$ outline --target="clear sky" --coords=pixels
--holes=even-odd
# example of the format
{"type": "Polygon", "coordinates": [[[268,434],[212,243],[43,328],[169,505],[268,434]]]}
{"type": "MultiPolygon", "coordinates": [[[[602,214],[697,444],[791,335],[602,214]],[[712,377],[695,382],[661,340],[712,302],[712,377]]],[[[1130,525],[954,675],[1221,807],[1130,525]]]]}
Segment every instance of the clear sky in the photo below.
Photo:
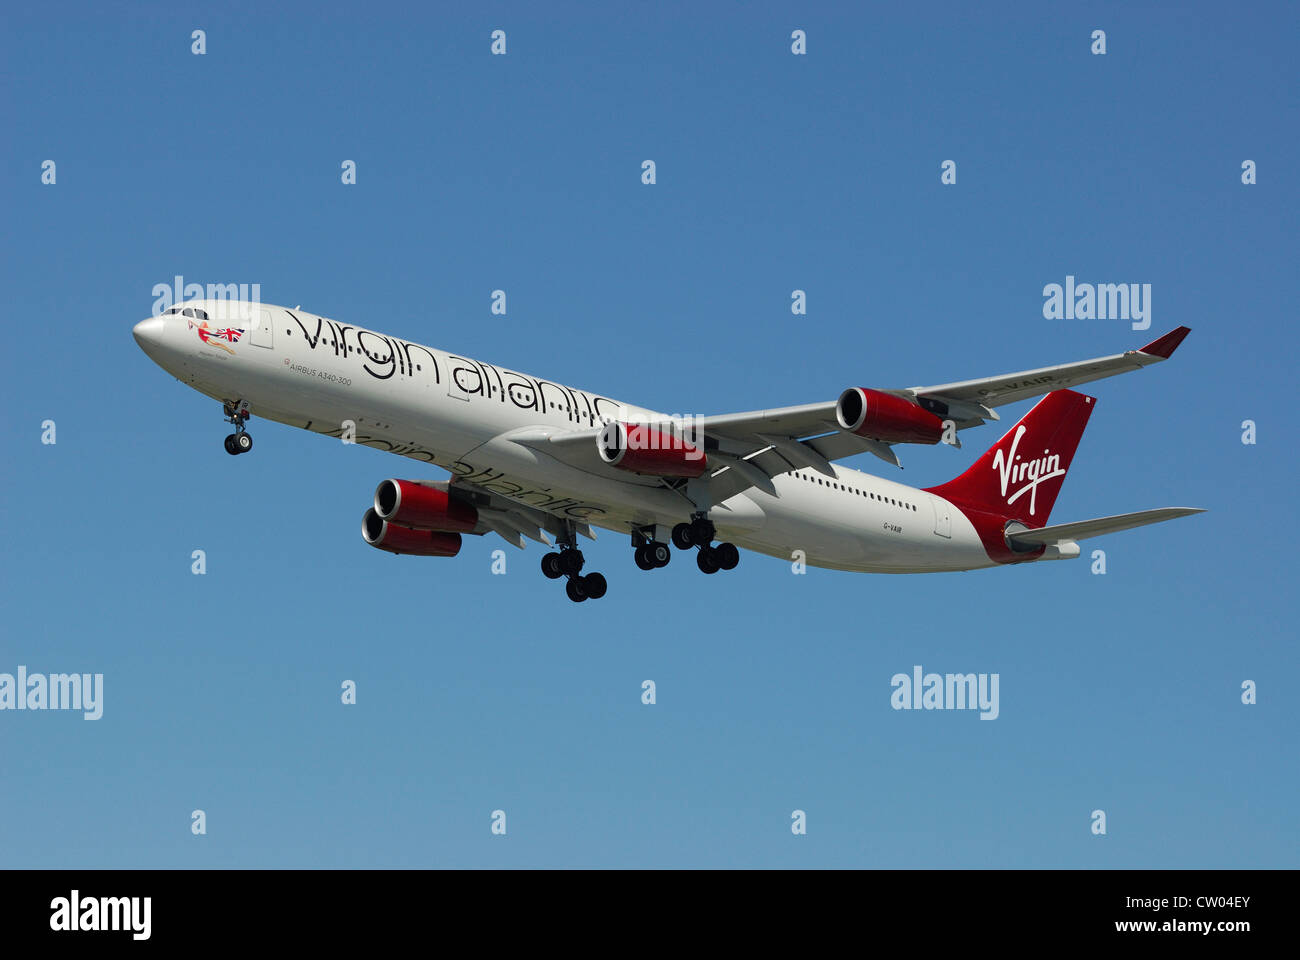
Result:
{"type": "MultiPolygon", "coordinates": [[[[927,5],[591,4],[6,4],[0,40],[5,313],[0,671],[103,673],[103,715],[0,711],[0,866],[1297,866],[1296,545],[1297,7],[1128,3],[927,5]],[[674,413],[720,413],[833,399],[844,387],[939,383],[1119,352],[1185,323],[1194,330],[1171,362],[1092,386],[1099,403],[1051,519],[1061,522],[1167,505],[1205,506],[1207,514],[1086,543],[1083,560],[961,574],[891,577],[808,570],[748,553],[736,571],[705,578],[684,554],[664,570],[637,571],[625,537],[604,533],[585,553],[611,581],[606,599],[575,606],[536,568],[542,551],[471,537],[456,560],[391,557],[362,543],[359,518],[384,477],[446,478],[409,461],[254,419],[252,454],[228,457],[218,405],[176,382],[139,351],[129,332],[176,275],[191,283],[260,283],[261,297],[674,413]],[[891,709],[891,676],[923,669],[1000,675],[1000,715],[891,709]],[[1043,287],[1066,280],[1151,284],[1151,321],[1044,319],[1043,287]],[[490,314],[492,290],[507,291],[507,315],[490,314]],[[793,290],[807,291],[807,316],[791,315],[793,290]],[[506,31],[506,55],[490,54],[492,30],[506,31]],[[791,834],[793,810],[806,811],[807,835],[791,834]],[[1106,550],[1106,574],[1092,573],[1091,549],[1106,550]],[[1106,30],[1106,55],[1091,54],[1093,30],[1106,30]],[[207,835],[191,834],[193,810],[206,812],[207,835]],[[806,30],[807,54],[791,53],[793,30],[806,30]]],[[[868,457],[851,465],[925,487],[961,473],[1000,433],[988,427],[963,434],[964,449],[901,447],[902,473],[868,457]]]]}

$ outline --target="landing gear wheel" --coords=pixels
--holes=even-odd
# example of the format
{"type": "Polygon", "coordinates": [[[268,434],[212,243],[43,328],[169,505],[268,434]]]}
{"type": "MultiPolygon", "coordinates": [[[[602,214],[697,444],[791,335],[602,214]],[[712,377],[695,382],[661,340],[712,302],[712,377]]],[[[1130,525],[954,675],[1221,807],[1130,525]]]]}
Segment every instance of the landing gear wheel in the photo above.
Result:
{"type": "Polygon", "coordinates": [[[686,550],[694,545],[691,533],[691,525],[687,523],[679,523],[672,528],[671,539],[674,546],[680,550],[686,550]]]}
{"type": "Polygon", "coordinates": [[[544,555],[541,560],[541,569],[545,577],[552,580],[560,578],[563,574],[560,561],[562,556],[557,552],[551,552],[544,555]]]}
{"type": "Polygon", "coordinates": [[[224,445],[226,452],[232,455],[236,455],[240,452],[235,445],[236,434],[231,434],[226,437],[224,441],[224,445]]]}
{"type": "Polygon", "coordinates": [[[716,552],[712,547],[701,547],[697,555],[697,565],[702,572],[706,574],[712,574],[717,572],[720,568],[720,564],[716,552]]]}
{"type": "Polygon", "coordinates": [[[648,547],[643,545],[634,549],[634,559],[639,569],[646,571],[653,569],[656,565],[654,561],[648,555],[648,547]]]}
{"type": "Polygon", "coordinates": [[[233,435],[234,439],[233,444],[235,448],[234,452],[240,454],[248,452],[252,448],[253,442],[251,435],[245,432],[239,432],[233,435]]]}
{"type": "Polygon", "coordinates": [[[567,581],[566,588],[566,593],[570,600],[574,602],[581,602],[587,599],[588,595],[583,586],[583,581],[587,578],[576,578],[576,577],[567,581]]]}
{"type": "Polygon", "coordinates": [[[592,573],[581,578],[581,589],[589,599],[600,599],[605,595],[607,588],[607,583],[605,577],[599,573],[592,573]]]}
{"type": "Polygon", "coordinates": [[[714,557],[719,566],[722,570],[732,570],[738,565],[739,559],[739,552],[735,545],[729,542],[723,542],[713,549],[714,557]]]}
{"type": "Polygon", "coordinates": [[[559,554],[559,563],[562,574],[572,577],[576,577],[580,572],[584,562],[583,554],[578,549],[568,549],[559,554]]]}
{"type": "Polygon", "coordinates": [[[667,566],[671,559],[672,554],[667,545],[661,542],[652,542],[643,548],[645,552],[646,559],[650,561],[654,567],[663,567],[667,566]]]}

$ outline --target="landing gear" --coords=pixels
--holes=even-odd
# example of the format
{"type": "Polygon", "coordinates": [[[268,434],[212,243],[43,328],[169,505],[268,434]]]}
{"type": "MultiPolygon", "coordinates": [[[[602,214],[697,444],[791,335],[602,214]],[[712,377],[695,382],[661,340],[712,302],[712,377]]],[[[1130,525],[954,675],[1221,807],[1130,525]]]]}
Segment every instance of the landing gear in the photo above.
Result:
{"type": "Polygon", "coordinates": [[[697,565],[702,572],[706,574],[711,574],[715,573],[721,568],[714,551],[711,547],[702,547],[697,554],[697,565]]]}
{"type": "Polygon", "coordinates": [[[655,525],[633,526],[631,533],[631,542],[634,549],[634,559],[639,569],[647,571],[667,566],[672,558],[672,553],[667,544],[658,538],[666,532],[664,527],[655,525]]]}
{"type": "Polygon", "coordinates": [[[570,600],[577,602],[581,602],[587,599],[599,599],[605,595],[607,584],[605,578],[600,573],[593,573],[589,575],[571,578],[566,585],[566,593],[570,600]]]}
{"type": "Polygon", "coordinates": [[[582,553],[573,543],[573,532],[571,528],[565,530],[558,539],[559,550],[548,553],[541,558],[542,575],[552,580],[567,577],[566,594],[572,602],[581,602],[587,599],[601,599],[607,591],[607,582],[604,576],[596,572],[583,575],[581,571],[586,561],[582,553]]]}
{"type": "Polygon", "coordinates": [[[702,514],[696,514],[689,522],[679,523],[673,528],[671,538],[675,546],[683,550],[693,546],[698,546],[697,565],[702,572],[710,575],[720,570],[730,570],[735,568],[739,561],[739,550],[731,542],[722,542],[713,547],[712,542],[716,535],[716,530],[712,522],[702,514]]]}
{"type": "Polygon", "coordinates": [[[728,542],[724,542],[716,546],[702,546],[697,556],[697,565],[701,571],[707,574],[711,574],[721,570],[730,570],[735,568],[739,561],[739,552],[735,545],[728,542]]]}
{"type": "Polygon", "coordinates": [[[236,455],[248,452],[252,448],[253,442],[251,435],[246,432],[245,425],[251,415],[243,404],[226,402],[223,405],[224,419],[235,427],[235,433],[228,435],[223,442],[227,452],[232,455],[236,455]]]}
{"type": "Polygon", "coordinates": [[[251,435],[245,432],[240,432],[230,435],[225,439],[225,444],[227,452],[233,455],[245,453],[251,450],[253,443],[251,435]]]}
{"type": "Polygon", "coordinates": [[[671,552],[665,543],[654,541],[638,546],[634,552],[634,558],[638,567],[644,571],[667,566],[671,559],[671,552]]]}
{"type": "Polygon", "coordinates": [[[562,574],[571,578],[578,576],[586,559],[580,550],[571,547],[558,554],[558,564],[562,574]]]}
{"type": "Polygon", "coordinates": [[[557,579],[564,575],[563,571],[560,566],[560,560],[561,554],[557,552],[553,552],[543,555],[541,562],[541,568],[544,576],[548,579],[557,579]]]}

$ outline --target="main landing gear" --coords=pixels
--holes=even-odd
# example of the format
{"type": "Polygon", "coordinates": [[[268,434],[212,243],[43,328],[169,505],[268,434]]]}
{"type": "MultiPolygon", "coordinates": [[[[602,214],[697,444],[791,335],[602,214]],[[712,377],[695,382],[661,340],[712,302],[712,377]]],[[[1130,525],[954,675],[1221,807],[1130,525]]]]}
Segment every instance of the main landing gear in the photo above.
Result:
{"type": "Polygon", "coordinates": [[[739,552],[737,547],[728,541],[713,546],[712,542],[717,534],[713,524],[705,515],[696,513],[689,522],[677,524],[673,529],[671,537],[674,546],[683,551],[693,546],[698,546],[697,565],[702,572],[709,574],[722,570],[730,570],[735,568],[739,561],[739,552]]]}
{"type": "Polygon", "coordinates": [[[540,562],[543,575],[552,580],[567,576],[566,593],[572,602],[581,602],[587,599],[600,599],[606,594],[607,582],[602,574],[594,572],[583,575],[581,571],[584,564],[583,553],[574,546],[572,531],[567,531],[563,539],[558,540],[559,550],[545,554],[540,562]]]}
{"type": "Polygon", "coordinates": [[[667,566],[671,559],[672,554],[667,544],[653,539],[655,527],[648,527],[643,529],[637,529],[633,531],[634,558],[637,566],[642,570],[649,570],[667,566]]]}
{"type": "Polygon", "coordinates": [[[252,448],[253,442],[251,435],[246,432],[245,424],[251,415],[242,405],[225,402],[223,406],[224,419],[235,427],[235,432],[225,438],[224,445],[227,452],[232,455],[236,455],[248,452],[252,448]]]}

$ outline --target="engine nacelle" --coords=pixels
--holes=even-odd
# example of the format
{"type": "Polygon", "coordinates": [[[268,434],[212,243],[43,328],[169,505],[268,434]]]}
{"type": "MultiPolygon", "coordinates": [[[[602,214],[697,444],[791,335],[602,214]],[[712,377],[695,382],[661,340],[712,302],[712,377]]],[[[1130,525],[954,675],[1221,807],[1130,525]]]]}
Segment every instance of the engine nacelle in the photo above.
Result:
{"type": "Polygon", "coordinates": [[[943,433],[943,420],[934,414],[909,401],[895,395],[867,388],[850,388],[842,393],[836,405],[836,420],[841,429],[860,436],[889,443],[913,443],[934,444],[939,442],[943,433]]]}
{"type": "Polygon", "coordinates": [[[665,477],[694,478],[701,476],[708,468],[705,452],[675,433],[644,424],[626,424],[613,420],[605,428],[597,439],[598,452],[603,462],[616,468],[640,474],[665,477]]]}
{"type": "Polygon", "coordinates": [[[462,541],[459,533],[416,529],[387,522],[372,509],[368,509],[363,518],[363,538],[372,546],[396,554],[407,554],[420,556],[453,557],[459,553],[462,541]]]}
{"type": "Polygon", "coordinates": [[[462,533],[473,532],[478,522],[477,510],[473,505],[456,500],[450,496],[445,484],[434,486],[416,483],[411,481],[390,479],[380,483],[375,492],[374,510],[380,520],[414,529],[462,533]]]}

